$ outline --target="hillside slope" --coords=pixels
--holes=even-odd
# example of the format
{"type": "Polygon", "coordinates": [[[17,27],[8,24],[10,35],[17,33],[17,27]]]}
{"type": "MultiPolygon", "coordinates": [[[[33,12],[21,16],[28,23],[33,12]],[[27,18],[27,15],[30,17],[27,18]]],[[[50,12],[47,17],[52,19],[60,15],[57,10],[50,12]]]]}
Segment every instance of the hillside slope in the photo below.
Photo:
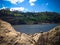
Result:
{"type": "Polygon", "coordinates": [[[37,33],[30,35],[28,35],[24,33],[15,31],[15,29],[7,22],[0,20],[0,45],[60,45],[60,26],[58,26],[54,28],[47,32],[43,32],[37,33]]]}
{"type": "Polygon", "coordinates": [[[5,9],[1,9],[0,12],[0,19],[1,19],[10,23],[13,25],[26,24],[34,24],[47,23],[60,23],[60,13],[52,12],[22,12],[16,11],[12,11],[5,9]]]}

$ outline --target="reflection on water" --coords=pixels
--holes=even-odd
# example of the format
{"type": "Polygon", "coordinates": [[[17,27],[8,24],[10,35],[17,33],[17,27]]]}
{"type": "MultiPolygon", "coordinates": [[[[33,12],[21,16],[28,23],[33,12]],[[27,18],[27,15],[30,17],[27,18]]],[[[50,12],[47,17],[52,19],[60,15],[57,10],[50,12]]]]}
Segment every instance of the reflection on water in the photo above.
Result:
{"type": "Polygon", "coordinates": [[[43,31],[44,32],[48,31],[54,27],[60,25],[60,24],[41,24],[37,25],[15,25],[13,26],[17,31],[22,32],[29,34],[32,34],[37,33],[43,31]]]}

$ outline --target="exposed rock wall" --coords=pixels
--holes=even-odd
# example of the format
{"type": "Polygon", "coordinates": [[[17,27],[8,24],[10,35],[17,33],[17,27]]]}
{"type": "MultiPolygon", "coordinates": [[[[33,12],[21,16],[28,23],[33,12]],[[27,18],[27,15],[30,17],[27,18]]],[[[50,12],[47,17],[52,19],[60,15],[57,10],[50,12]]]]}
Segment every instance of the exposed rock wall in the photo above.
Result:
{"type": "Polygon", "coordinates": [[[58,26],[47,32],[44,32],[36,33],[32,35],[27,35],[27,34],[15,31],[15,29],[8,23],[4,21],[0,20],[0,45],[60,45],[59,41],[60,43],[60,26],[58,26]]]}

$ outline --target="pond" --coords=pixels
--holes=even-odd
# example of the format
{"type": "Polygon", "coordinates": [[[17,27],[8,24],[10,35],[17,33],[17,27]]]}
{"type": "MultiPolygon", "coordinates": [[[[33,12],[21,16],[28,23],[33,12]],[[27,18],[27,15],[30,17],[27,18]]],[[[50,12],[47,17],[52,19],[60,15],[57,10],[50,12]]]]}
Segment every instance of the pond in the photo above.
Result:
{"type": "Polygon", "coordinates": [[[42,31],[45,32],[50,30],[56,26],[60,25],[60,24],[41,24],[37,25],[16,25],[12,26],[16,29],[14,30],[25,33],[30,34],[38,33],[42,31]]]}

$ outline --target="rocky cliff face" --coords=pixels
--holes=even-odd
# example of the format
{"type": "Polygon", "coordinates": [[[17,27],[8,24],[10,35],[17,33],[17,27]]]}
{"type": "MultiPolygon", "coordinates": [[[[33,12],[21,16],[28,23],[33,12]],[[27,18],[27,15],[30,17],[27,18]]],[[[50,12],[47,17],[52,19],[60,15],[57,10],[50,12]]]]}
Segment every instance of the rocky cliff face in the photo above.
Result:
{"type": "Polygon", "coordinates": [[[58,26],[47,32],[44,32],[36,33],[32,35],[27,35],[27,34],[15,31],[15,29],[8,23],[4,21],[0,20],[0,45],[60,45],[59,41],[60,43],[60,26],[58,26]]]}

